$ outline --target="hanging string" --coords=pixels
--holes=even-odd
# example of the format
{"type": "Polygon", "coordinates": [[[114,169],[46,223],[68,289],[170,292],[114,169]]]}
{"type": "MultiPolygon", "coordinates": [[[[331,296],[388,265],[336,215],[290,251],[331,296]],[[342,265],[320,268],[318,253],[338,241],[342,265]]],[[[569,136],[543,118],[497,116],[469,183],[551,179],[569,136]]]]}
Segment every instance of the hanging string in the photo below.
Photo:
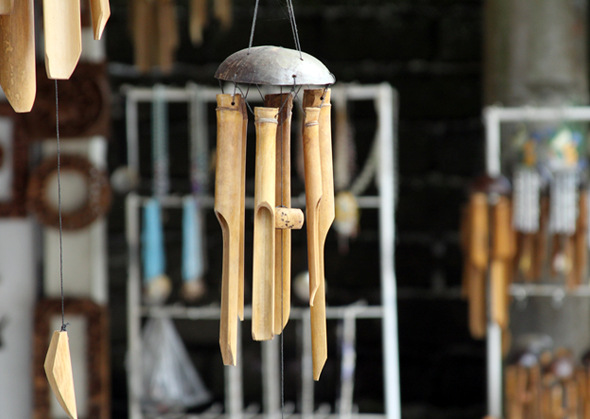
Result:
{"type": "MultiPolygon", "coordinates": [[[[300,59],[303,60],[302,51],[300,43],[299,37],[294,11],[292,0],[287,0],[287,7],[289,19],[295,46],[300,55],[300,59]]],[[[258,12],[259,0],[256,0],[254,9],[248,48],[248,56],[252,47],[256,24],[257,16],[258,12]]]]}
{"type": "Polygon", "coordinates": [[[300,56],[300,59],[303,60],[300,42],[295,18],[292,0],[287,0],[287,4],[292,31],[295,44],[296,48],[299,52],[300,56]]]}
{"type": "Polygon", "coordinates": [[[259,3],[259,0],[256,0],[255,5],[253,16],[253,21],[252,21],[250,37],[249,41],[248,54],[249,56],[252,45],[255,29],[257,16],[259,3]]]}
{"type": "Polygon", "coordinates": [[[61,302],[61,315],[62,319],[61,331],[66,331],[65,316],[65,310],[63,276],[63,237],[62,218],[61,195],[61,179],[60,175],[61,167],[60,137],[59,126],[59,110],[58,87],[58,83],[55,79],[55,94],[56,116],[56,129],[57,151],[57,174],[58,196],[58,209],[59,231],[59,266],[60,280],[61,302]]]}

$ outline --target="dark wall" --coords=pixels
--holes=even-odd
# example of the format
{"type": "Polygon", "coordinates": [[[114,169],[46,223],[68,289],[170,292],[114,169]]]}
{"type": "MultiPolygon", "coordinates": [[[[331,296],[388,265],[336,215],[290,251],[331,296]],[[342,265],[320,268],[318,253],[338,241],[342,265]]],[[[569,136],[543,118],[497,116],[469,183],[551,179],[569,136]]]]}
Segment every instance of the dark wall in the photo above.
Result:
{"type": "MultiPolygon", "coordinates": [[[[483,343],[470,340],[467,329],[466,304],[458,298],[462,258],[458,246],[459,209],[467,181],[483,169],[483,134],[481,122],[481,44],[482,2],[478,0],[357,0],[325,1],[306,0],[294,2],[302,49],[323,61],[339,81],[367,83],[389,82],[398,90],[400,99],[399,142],[399,204],[396,218],[398,233],[396,264],[399,294],[401,384],[404,418],[473,418],[483,416],[485,396],[485,364],[483,343]]],[[[235,0],[234,25],[230,31],[222,32],[215,21],[205,32],[205,44],[199,48],[192,47],[187,36],[186,1],[178,1],[181,37],[178,62],[172,74],[165,77],[158,74],[139,76],[131,71],[132,51],[128,35],[126,2],[113,0],[111,21],[107,27],[107,44],[114,93],[124,83],[151,85],[154,81],[182,85],[188,80],[214,85],[213,72],[226,56],[247,46],[254,1],[235,0]]],[[[110,219],[111,304],[113,355],[113,418],[126,415],[126,382],[123,364],[126,346],[125,307],[126,255],[123,218],[123,197],[117,197],[110,219]]],[[[293,43],[284,1],[261,0],[254,45],[271,44],[293,47],[293,43]]],[[[110,168],[124,164],[124,118],[121,98],[115,93],[113,131],[109,157],[110,168]]],[[[381,390],[369,384],[381,376],[377,366],[368,362],[358,369],[357,397],[381,390]]],[[[336,272],[343,277],[342,292],[327,299],[334,304],[349,302],[346,290],[364,287],[354,280],[355,267],[352,263],[336,272]]],[[[363,112],[359,110],[356,140],[360,156],[366,154],[373,127],[363,125],[363,112]]],[[[359,355],[374,356],[375,337],[360,336],[359,355]]],[[[377,249],[365,246],[362,234],[353,250],[361,253],[361,260],[377,249]]],[[[378,295],[374,282],[369,282],[367,294],[378,295]]],[[[187,175],[181,170],[175,175],[181,178],[187,175]]]]}

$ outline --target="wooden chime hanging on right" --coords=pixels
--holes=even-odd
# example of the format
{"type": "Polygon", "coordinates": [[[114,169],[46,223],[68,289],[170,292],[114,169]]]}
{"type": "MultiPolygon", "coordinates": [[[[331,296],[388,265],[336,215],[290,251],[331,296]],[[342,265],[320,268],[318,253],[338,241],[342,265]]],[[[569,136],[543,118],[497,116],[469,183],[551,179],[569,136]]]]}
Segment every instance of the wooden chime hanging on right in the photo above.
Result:
{"type": "MultiPolygon", "coordinates": [[[[256,133],[256,150],[252,293],[252,336],[254,340],[268,340],[281,333],[289,318],[290,311],[291,263],[291,229],[300,229],[303,224],[303,211],[291,207],[290,166],[291,117],[295,87],[303,85],[322,86],[304,91],[302,104],[304,112],[303,135],[309,273],[313,364],[314,379],[318,380],[327,357],[323,250],[327,234],[335,216],[332,158],[329,85],[334,84],[334,77],[319,60],[300,51],[271,46],[246,48],[230,56],[221,64],[215,76],[219,80],[243,84],[268,85],[291,89],[290,93],[266,94],[263,107],[254,107],[256,133]]],[[[244,319],[244,260],[246,136],[248,119],[246,99],[234,90],[234,94],[217,94],[217,155],[215,193],[215,212],[223,231],[223,254],[220,331],[220,346],[224,364],[236,365],[238,318],[244,319]]]]}

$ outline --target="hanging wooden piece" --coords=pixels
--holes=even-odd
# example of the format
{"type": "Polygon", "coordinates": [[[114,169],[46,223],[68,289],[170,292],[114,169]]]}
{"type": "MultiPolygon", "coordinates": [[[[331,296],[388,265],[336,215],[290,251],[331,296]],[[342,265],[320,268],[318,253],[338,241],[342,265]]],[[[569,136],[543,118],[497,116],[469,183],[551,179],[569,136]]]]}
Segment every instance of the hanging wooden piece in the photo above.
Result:
{"type": "Polygon", "coordinates": [[[94,40],[100,40],[107,22],[111,14],[110,5],[109,0],[90,0],[90,4],[92,19],[93,30],[94,40]]]}
{"type": "Polygon", "coordinates": [[[224,365],[236,365],[237,343],[237,325],[239,308],[240,254],[241,245],[240,240],[244,236],[240,233],[242,225],[240,220],[242,212],[241,202],[244,191],[242,187],[242,178],[243,156],[241,139],[243,131],[244,120],[241,95],[218,94],[217,99],[217,151],[215,197],[215,213],[221,226],[223,235],[223,251],[221,301],[220,332],[220,347],[224,365]]]}
{"type": "Polygon", "coordinates": [[[53,79],[69,79],[75,68],[79,60],[81,53],[81,25],[80,4],[80,0],[43,0],[44,33],[45,41],[45,65],[48,78],[53,79]]]}
{"type": "Polygon", "coordinates": [[[0,15],[0,54],[0,84],[9,102],[15,111],[19,113],[30,111],[35,100],[36,90],[35,49],[34,20],[34,7],[33,0],[18,0],[14,6],[10,15],[0,15]]]}
{"type": "Polygon", "coordinates": [[[573,275],[576,286],[581,285],[586,274],[588,262],[588,243],[587,239],[588,235],[588,192],[585,190],[581,190],[579,196],[578,201],[578,216],[576,226],[576,231],[573,238],[574,244],[574,258],[573,275]]]}
{"type": "Polygon", "coordinates": [[[190,3],[189,31],[191,42],[196,46],[200,46],[203,41],[203,31],[207,24],[207,0],[191,0],[190,3]]]}
{"type": "Polygon", "coordinates": [[[44,366],[45,371],[51,388],[63,409],[71,419],[77,419],[77,413],[73,375],[68,336],[67,331],[54,331],[47,354],[44,366]]]}
{"type": "Polygon", "coordinates": [[[286,211],[291,208],[291,125],[293,101],[293,96],[289,93],[284,94],[265,95],[265,106],[279,109],[277,135],[276,158],[276,172],[275,201],[276,205],[275,260],[274,326],[273,328],[274,334],[280,334],[289,320],[291,301],[291,229],[286,221],[291,220],[286,211]]]}
{"type": "Polygon", "coordinates": [[[272,340],[274,327],[275,275],[275,209],[276,143],[279,108],[270,108],[256,107],[254,111],[255,115],[256,137],[255,195],[254,224],[252,298],[252,336],[254,340],[272,340]]]}
{"type": "Polygon", "coordinates": [[[13,8],[14,4],[14,0],[1,0],[0,3],[0,15],[7,15],[12,13],[13,8]]]}

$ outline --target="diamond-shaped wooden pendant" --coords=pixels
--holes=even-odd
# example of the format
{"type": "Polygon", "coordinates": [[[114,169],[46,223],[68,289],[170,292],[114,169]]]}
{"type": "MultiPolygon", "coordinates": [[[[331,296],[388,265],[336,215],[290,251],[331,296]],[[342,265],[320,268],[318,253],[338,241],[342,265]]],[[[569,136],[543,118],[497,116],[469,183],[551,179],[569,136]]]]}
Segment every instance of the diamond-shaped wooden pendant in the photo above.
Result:
{"type": "Polygon", "coordinates": [[[72,366],[70,353],[68,336],[66,331],[54,331],[44,364],[44,368],[50,385],[53,392],[64,410],[70,418],[77,419],[77,413],[72,366]]]}

